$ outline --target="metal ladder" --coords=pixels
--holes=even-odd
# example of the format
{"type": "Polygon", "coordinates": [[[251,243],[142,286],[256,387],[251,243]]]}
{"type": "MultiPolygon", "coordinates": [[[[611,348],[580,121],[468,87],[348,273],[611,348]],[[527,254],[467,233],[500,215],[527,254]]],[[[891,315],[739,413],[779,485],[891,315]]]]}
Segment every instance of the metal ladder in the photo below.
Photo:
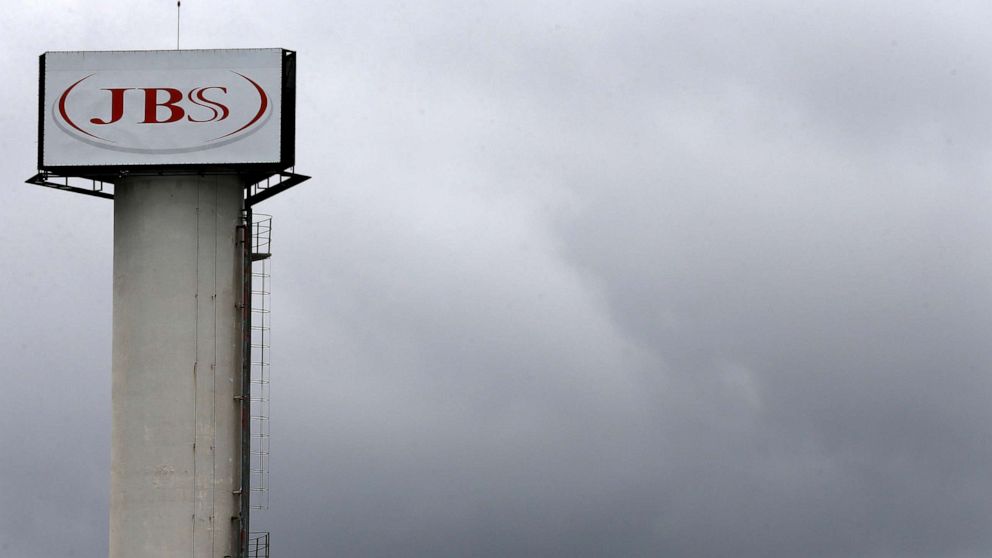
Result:
{"type": "Polygon", "coordinates": [[[250,500],[252,509],[263,510],[269,507],[268,488],[270,430],[269,425],[270,382],[271,288],[271,242],[272,216],[257,213],[253,215],[252,230],[251,373],[251,415],[250,500]]]}
{"type": "Polygon", "coordinates": [[[271,290],[270,286],[271,230],[271,215],[254,214],[246,203],[241,229],[243,260],[243,298],[240,306],[242,314],[242,390],[239,398],[242,407],[241,464],[240,512],[234,519],[237,523],[237,558],[269,558],[270,537],[268,532],[250,532],[252,510],[268,509],[269,435],[269,369],[271,290]]]}

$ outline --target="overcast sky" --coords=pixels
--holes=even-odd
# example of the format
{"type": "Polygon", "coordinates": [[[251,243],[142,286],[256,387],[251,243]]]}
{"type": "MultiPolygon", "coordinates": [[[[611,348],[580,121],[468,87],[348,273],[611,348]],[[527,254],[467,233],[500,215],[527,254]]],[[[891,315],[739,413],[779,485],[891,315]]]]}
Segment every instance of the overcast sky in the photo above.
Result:
{"type": "MultiPolygon", "coordinates": [[[[315,179],[257,207],[274,215],[271,510],[255,516],[273,535],[273,557],[868,557],[974,558],[992,555],[992,9],[988,2],[872,1],[333,1],[185,0],[181,44],[187,48],[284,47],[298,51],[298,171],[315,179]]],[[[0,19],[0,163],[6,183],[0,190],[0,556],[14,558],[99,557],[107,554],[110,436],[112,202],[21,184],[36,171],[37,55],[48,50],[158,49],[175,47],[175,4],[170,0],[10,1],[0,19]]]]}

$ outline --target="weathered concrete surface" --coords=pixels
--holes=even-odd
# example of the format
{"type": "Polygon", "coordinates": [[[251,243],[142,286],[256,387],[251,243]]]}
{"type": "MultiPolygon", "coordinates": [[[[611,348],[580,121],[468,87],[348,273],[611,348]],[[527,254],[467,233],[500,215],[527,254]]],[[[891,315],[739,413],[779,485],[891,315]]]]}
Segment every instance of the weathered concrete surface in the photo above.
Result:
{"type": "Polygon", "coordinates": [[[112,403],[113,408],[111,482],[110,558],[221,558],[234,555],[232,519],[238,512],[237,488],[240,470],[240,413],[235,396],[241,389],[240,323],[241,257],[237,234],[242,204],[242,185],[236,176],[132,177],[115,186],[112,403]]]}

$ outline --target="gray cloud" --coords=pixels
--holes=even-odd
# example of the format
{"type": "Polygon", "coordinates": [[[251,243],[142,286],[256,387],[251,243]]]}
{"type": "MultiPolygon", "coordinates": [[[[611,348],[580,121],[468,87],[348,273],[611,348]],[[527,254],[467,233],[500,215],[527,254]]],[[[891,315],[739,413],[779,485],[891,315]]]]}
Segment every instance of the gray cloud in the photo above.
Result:
{"type": "MultiPolygon", "coordinates": [[[[765,556],[968,557],[988,555],[992,453],[988,412],[992,275],[989,173],[987,8],[979,3],[768,2],[746,6],[729,3],[238,3],[184,5],[185,47],[285,46],[300,51],[299,170],[316,179],[259,208],[275,215],[272,508],[256,517],[273,532],[275,553],[290,556],[765,556]]],[[[0,550],[24,558],[106,554],[109,450],[111,216],[109,203],[13,184],[0,192],[5,379],[0,402],[0,550]]],[[[110,2],[15,7],[3,23],[8,56],[4,57],[3,165],[12,181],[33,173],[36,55],[48,49],[170,48],[172,12],[149,4],[117,15],[110,2]],[[104,34],[85,31],[103,13],[104,34]],[[40,24],[59,33],[34,34],[40,24]]]]}

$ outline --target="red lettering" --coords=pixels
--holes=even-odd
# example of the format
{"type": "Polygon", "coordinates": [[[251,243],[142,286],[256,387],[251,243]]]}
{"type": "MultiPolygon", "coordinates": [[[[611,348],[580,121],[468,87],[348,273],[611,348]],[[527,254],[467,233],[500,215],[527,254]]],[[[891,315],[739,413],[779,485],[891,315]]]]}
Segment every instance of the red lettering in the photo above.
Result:
{"type": "MultiPolygon", "coordinates": [[[[184,120],[194,123],[206,123],[226,120],[232,113],[228,105],[218,99],[227,95],[229,90],[227,86],[201,86],[186,91],[170,87],[154,87],[130,88],[118,87],[101,89],[110,93],[109,115],[104,117],[95,116],[89,119],[90,123],[96,125],[109,125],[117,123],[123,119],[126,109],[126,91],[139,90],[144,92],[143,124],[165,124],[179,122],[184,120]],[[200,108],[191,109],[190,104],[200,108]]],[[[265,114],[268,108],[268,98],[264,90],[256,83],[246,76],[238,74],[254,86],[258,93],[260,102],[257,114],[246,124],[237,130],[228,133],[218,139],[236,134],[253,125],[265,114]]],[[[59,102],[59,109],[66,122],[81,132],[90,135],[74,124],[69,118],[65,108],[66,99],[70,91],[87,78],[83,78],[68,88],[62,95],[59,102]]]]}
{"type": "Polygon", "coordinates": [[[182,119],[185,115],[185,111],[176,104],[184,98],[182,92],[173,88],[141,88],[145,93],[145,104],[144,119],[141,123],[159,124],[164,123],[171,123],[182,119]],[[161,107],[169,109],[169,117],[165,120],[158,120],[158,109],[161,107]],[[158,97],[158,91],[165,91],[168,95],[168,99],[163,102],[159,102],[158,97]]]}
{"type": "Polygon", "coordinates": [[[213,113],[212,117],[206,120],[196,120],[190,115],[186,116],[190,122],[198,123],[224,120],[228,117],[230,112],[227,106],[217,101],[206,98],[204,94],[206,90],[217,89],[227,94],[227,87],[210,86],[191,90],[187,96],[190,101],[196,105],[209,109],[213,113]]]}
{"type": "Polygon", "coordinates": [[[91,123],[99,125],[106,125],[111,124],[120,120],[124,112],[124,92],[134,88],[108,88],[103,90],[111,92],[111,112],[109,121],[98,118],[89,119],[91,123]]]}

